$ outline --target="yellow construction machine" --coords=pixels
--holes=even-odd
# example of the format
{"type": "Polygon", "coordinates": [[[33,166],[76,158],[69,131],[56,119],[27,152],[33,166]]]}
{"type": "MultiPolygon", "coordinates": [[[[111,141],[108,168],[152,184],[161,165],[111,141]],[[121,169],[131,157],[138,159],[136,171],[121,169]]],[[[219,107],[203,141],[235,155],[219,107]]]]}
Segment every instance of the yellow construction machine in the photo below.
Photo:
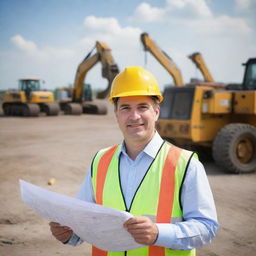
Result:
{"type": "Polygon", "coordinates": [[[164,100],[161,104],[161,111],[159,120],[157,124],[157,129],[162,137],[167,139],[179,146],[195,150],[206,151],[210,148],[214,161],[225,170],[234,173],[242,173],[256,171],[256,58],[251,58],[245,64],[245,71],[242,85],[233,85],[223,88],[223,84],[216,84],[212,82],[190,83],[185,85],[171,87],[164,89],[164,100]]]}
{"type": "Polygon", "coordinates": [[[100,61],[102,65],[102,77],[108,79],[108,84],[107,88],[103,91],[97,94],[97,98],[102,99],[106,98],[109,93],[112,81],[119,72],[118,67],[113,58],[111,54],[111,50],[106,43],[97,41],[95,46],[84,59],[79,65],[77,69],[74,84],[74,88],[72,94],[72,101],[64,101],[60,102],[60,106],[65,114],[78,115],[82,113],[95,114],[107,114],[107,109],[105,105],[101,103],[96,103],[92,101],[86,100],[84,98],[86,88],[88,89],[88,86],[86,87],[84,85],[85,78],[88,71],[92,68],[100,61]],[[93,56],[92,53],[95,47],[97,52],[93,56]]]}
{"type": "Polygon", "coordinates": [[[60,109],[58,104],[54,102],[54,98],[53,93],[49,91],[45,91],[41,90],[41,80],[33,78],[28,78],[24,79],[19,79],[19,90],[9,90],[4,94],[3,103],[2,108],[3,106],[3,111],[6,116],[38,116],[40,112],[44,112],[47,116],[53,116],[58,115],[60,109]]]}

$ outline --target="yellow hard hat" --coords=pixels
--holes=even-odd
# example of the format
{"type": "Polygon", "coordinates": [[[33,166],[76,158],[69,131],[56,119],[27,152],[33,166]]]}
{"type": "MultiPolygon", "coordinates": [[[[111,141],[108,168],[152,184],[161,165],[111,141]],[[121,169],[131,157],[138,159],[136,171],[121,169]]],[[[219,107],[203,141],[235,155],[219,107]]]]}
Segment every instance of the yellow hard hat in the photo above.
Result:
{"type": "Polygon", "coordinates": [[[164,99],[159,89],[158,83],[152,74],[146,70],[141,67],[137,66],[129,66],[131,67],[126,67],[124,71],[118,74],[115,78],[112,83],[109,101],[113,102],[113,98],[123,97],[130,96],[157,96],[160,102],[164,99]]]}

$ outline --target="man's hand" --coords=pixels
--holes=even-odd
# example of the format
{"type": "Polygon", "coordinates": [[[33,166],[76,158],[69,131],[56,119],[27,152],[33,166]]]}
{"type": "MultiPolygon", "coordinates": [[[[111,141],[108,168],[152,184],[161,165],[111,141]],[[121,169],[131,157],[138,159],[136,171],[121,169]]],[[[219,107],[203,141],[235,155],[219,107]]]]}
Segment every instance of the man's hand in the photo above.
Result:
{"type": "Polygon", "coordinates": [[[50,229],[52,233],[52,234],[55,238],[63,243],[67,242],[71,237],[73,233],[73,232],[70,228],[66,226],[62,226],[58,223],[54,222],[50,222],[49,225],[50,225],[50,229]]]}
{"type": "Polygon", "coordinates": [[[124,226],[127,230],[133,237],[136,242],[141,244],[148,245],[153,245],[157,239],[158,235],[158,229],[155,223],[152,222],[149,218],[141,216],[137,217],[134,217],[128,220],[124,223],[124,226]]]}

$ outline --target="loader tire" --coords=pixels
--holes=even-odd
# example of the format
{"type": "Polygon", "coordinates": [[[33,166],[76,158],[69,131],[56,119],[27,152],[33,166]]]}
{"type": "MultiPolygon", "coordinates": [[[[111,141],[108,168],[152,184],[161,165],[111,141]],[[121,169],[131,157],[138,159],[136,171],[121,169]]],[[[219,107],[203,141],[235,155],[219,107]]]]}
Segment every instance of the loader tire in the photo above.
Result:
{"type": "Polygon", "coordinates": [[[213,157],[217,165],[224,167],[228,171],[232,173],[246,173],[256,171],[256,128],[252,125],[240,123],[233,123],[226,126],[219,131],[213,143],[213,147],[212,149],[213,153],[213,157]]]}

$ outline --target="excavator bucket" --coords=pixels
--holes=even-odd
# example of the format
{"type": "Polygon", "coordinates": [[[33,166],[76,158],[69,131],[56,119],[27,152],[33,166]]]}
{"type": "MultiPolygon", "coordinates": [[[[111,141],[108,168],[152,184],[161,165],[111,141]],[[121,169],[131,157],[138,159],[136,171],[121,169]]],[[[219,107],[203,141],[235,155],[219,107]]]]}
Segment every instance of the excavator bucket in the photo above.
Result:
{"type": "Polygon", "coordinates": [[[97,97],[98,99],[102,99],[106,98],[109,94],[111,87],[112,82],[115,77],[119,72],[119,69],[117,65],[115,64],[111,64],[113,65],[107,65],[102,67],[102,77],[106,78],[108,81],[108,85],[106,89],[100,92],[98,92],[97,97]]]}

